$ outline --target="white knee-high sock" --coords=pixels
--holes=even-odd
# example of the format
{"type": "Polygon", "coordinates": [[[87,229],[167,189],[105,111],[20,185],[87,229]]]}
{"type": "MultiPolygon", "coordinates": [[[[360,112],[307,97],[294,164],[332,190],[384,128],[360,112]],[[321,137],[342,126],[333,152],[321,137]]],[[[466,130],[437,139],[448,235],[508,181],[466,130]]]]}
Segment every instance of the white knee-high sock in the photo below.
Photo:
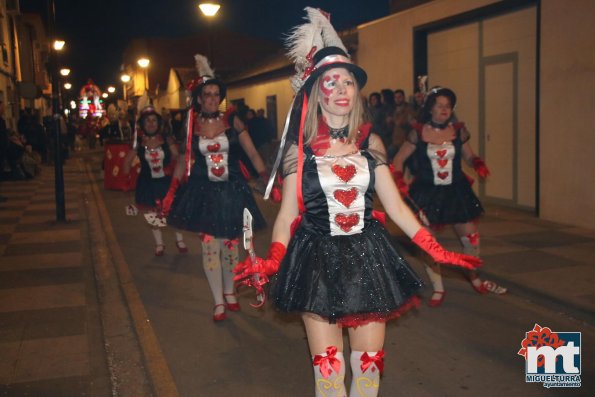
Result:
{"type": "Polygon", "coordinates": [[[184,238],[183,240],[183,234],[180,232],[175,232],[175,237],[177,242],[183,242],[184,238]]]}
{"type": "Polygon", "coordinates": [[[154,237],[155,243],[157,245],[163,245],[163,241],[162,232],[160,228],[152,228],[152,232],[154,237]]]}
{"type": "Polygon", "coordinates": [[[351,351],[350,361],[352,372],[352,380],[349,397],[377,397],[379,389],[380,377],[383,367],[383,362],[384,350],[376,352],[351,351]]]}
{"type": "Polygon", "coordinates": [[[223,292],[226,294],[234,294],[234,283],[233,278],[235,275],[233,272],[233,268],[237,265],[239,260],[238,247],[238,240],[220,240],[221,261],[222,265],[223,285],[223,292]]]}
{"type": "Polygon", "coordinates": [[[203,266],[212,294],[216,305],[224,303],[223,297],[222,278],[222,272],[220,256],[220,239],[212,238],[206,241],[202,240],[202,252],[203,266]]]}
{"type": "Polygon", "coordinates": [[[460,237],[461,245],[462,243],[464,253],[470,255],[474,256],[479,257],[480,253],[480,236],[479,232],[475,232],[477,233],[472,233],[462,237],[460,237]]]}
{"type": "Polygon", "coordinates": [[[338,352],[336,347],[331,346],[326,349],[326,352],[314,356],[313,360],[313,364],[315,384],[315,397],[346,397],[346,392],[344,383],[345,371],[345,360],[342,352],[338,352]]]}

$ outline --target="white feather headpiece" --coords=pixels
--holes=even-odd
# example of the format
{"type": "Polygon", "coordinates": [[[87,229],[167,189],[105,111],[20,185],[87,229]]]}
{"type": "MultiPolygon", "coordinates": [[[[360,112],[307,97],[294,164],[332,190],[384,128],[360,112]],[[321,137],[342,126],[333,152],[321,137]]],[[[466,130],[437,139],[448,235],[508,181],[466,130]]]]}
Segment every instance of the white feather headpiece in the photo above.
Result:
{"type": "Polygon", "coordinates": [[[288,55],[295,64],[296,73],[291,79],[291,83],[295,92],[298,92],[301,88],[309,74],[307,71],[312,68],[312,59],[315,53],[326,47],[333,46],[338,47],[347,52],[346,48],[333,27],[330,22],[330,15],[318,9],[308,7],[304,8],[307,14],[305,18],[308,22],[293,29],[288,36],[285,43],[288,50],[288,55]]]}
{"type": "Polygon", "coordinates": [[[199,54],[195,54],[194,59],[195,57],[195,62],[197,71],[200,78],[208,77],[210,79],[214,78],[215,76],[214,72],[209,64],[209,62],[206,56],[199,54]]]}

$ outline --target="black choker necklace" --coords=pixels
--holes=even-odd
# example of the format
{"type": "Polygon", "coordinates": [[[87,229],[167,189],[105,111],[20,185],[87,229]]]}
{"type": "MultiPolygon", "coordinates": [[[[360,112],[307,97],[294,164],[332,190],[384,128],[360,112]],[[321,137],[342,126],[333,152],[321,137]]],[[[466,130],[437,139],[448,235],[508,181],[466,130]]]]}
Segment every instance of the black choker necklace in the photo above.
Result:
{"type": "Polygon", "coordinates": [[[333,128],[329,126],[329,134],[334,143],[337,139],[340,139],[343,143],[348,136],[348,126],[343,127],[339,128],[333,128]]]}
{"type": "Polygon", "coordinates": [[[200,114],[201,118],[206,119],[214,119],[218,118],[220,114],[219,111],[208,113],[210,112],[201,112],[200,114]]]}
{"type": "Polygon", "coordinates": [[[432,128],[441,130],[447,128],[450,124],[450,119],[443,123],[437,123],[432,120],[429,121],[429,125],[430,124],[432,128]]]}

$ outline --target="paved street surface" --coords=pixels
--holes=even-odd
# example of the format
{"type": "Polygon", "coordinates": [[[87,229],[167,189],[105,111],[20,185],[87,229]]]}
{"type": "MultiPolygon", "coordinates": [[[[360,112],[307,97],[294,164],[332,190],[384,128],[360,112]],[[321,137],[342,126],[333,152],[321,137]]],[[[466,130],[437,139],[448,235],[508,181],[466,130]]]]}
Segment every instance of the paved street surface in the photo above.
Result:
{"type": "MultiPolygon", "coordinates": [[[[166,255],[154,257],[152,234],[141,216],[125,216],[124,207],[132,201],[133,194],[103,189],[98,154],[89,153],[69,160],[65,168],[68,224],[54,224],[53,169],[44,167],[42,176],[28,182],[0,182],[0,193],[10,199],[0,206],[0,396],[202,396],[313,396],[312,372],[304,331],[298,318],[279,315],[269,306],[257,311],[248,305],[254,297],[250,290],[241,293],[242,312],[229,314],[226,322],[212,323],[212,298],[201,265],[200,243],[196,236],[186,234],[189,254],[178,254],[171,229],[164,232],[166,255]]],[[[448,293],[442,307],[433,310],[425,304],[431,292],[427,287],[423,292],[424,305],[388,325],[384,371],[380,396],[595,396],[595,231],[542,221],[524,212],[489,205],[481,225],[484,274],[510,288],[507,296],[477,295],[458,271],[448,272],[445,282],[448,293]],[[526,384],[524,359],[517,355],[522,340],[535,323],[555,331],[582,332],[582,387],[578,389],[545,389],[539,384],[526,384]]],[[[268,248],[271,227],[279,205],[257,199],[270,224],[268,229],[256,234],[256,249],[262,256],[268,248]]],[[[406,237],[393,226],[389,228],[420,275],[427,279],[420,262],[410,256],[411,246],[406,237]]],[[[448,248],[459,249],[457,241],[449,230],[439,236],[448,248]]]]}

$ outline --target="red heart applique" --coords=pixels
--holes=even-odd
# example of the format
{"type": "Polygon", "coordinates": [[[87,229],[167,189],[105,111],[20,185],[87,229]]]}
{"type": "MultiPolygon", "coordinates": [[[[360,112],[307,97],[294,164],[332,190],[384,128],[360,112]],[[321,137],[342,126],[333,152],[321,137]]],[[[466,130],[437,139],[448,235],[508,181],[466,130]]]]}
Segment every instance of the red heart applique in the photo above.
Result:
{"type": "Polygon", "coordinates": [[[348,215],[342,214],[337,214],[335,217],[335,221],[340,228],[345,232],[349,232],[353,227],[359,223],[359,214],[358,215],[357,213],[348,215]]]}
{"type": "Polygon", "coordinates": [[[220,144],[218,143],[214,143],[216,144],[209,145],[207,146],[207,150],[210,152],[215,152],[219,151],[220,147],[220,144]]]}
{"type": "Polygon", "coordinates": [[[218,163],[222,161],[223,157],[223,155],[221,154],[216,154],[214,155],[210,155],[211,160],[215,163],[218,163]]]}
{"type": "Polygon", "coordinates": [[[348,190],[341,190],[339,189],[334,191],[333,194],[336,200],[343,204],[346,208],[349,208],[350,206],[356,198],[358,193],[358,189],[354,187],[348,190]]]}
{"type": "Polygon", "coordinates": [[[354,165],[341,166],[341,165],[336,164],[332,166],[332,172],[339,177],[342,181],[346,183],[353,178],[353,177],[356,173],[356,169],[354,165]]]}
{"type": "Polygon", "coordinates": [[[446,172],[438,172],[437,175],[440,179],[444,180],[445,179],[449,176],[449,172],[445,171],[446,172]]]}
{"type": "Polygon", "coordinates": [[[155,173],[159,173],[162,169],[162,167],[153,167],[152,170],[155,173]]]}
{"type": "Polygon", "coordinates": [[[436,155],[437,155],[441,158],[445,156],[447,152],[447,150],[445,149],[440,150],[436,151],[436,155]]]}
{"type": "Polygon", "coordinates": [[[446,159],[441,159],[437,160],[438,165],[442,168],[444,168],[448,162],[448,160],[446,159]]]}
{"type": "Polygon", "coordinates": [[[211,171],[215,176],[220,177],[222,176],[225,171],[225,167],[213,167],[212,166],[211,171]]]}

